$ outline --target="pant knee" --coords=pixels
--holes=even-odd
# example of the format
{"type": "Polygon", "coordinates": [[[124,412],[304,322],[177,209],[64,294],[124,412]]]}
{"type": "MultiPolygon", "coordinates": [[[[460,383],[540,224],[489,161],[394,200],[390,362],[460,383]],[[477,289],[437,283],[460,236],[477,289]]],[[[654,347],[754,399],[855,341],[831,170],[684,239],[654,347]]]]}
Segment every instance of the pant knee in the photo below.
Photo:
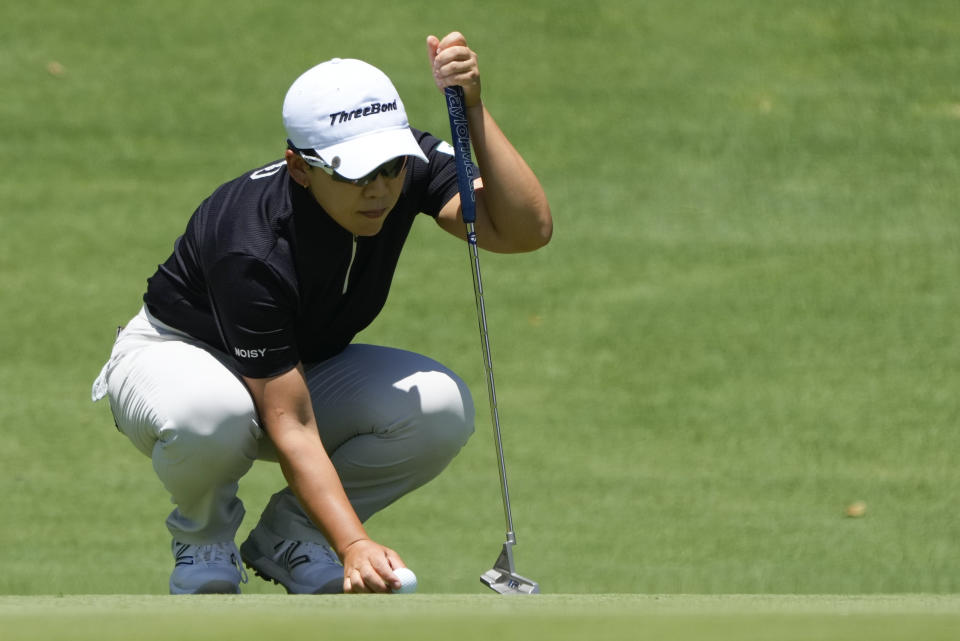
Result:
{"type": "Polygon", "coordinates": [[[173,477],[182,477],[182,482],[194,483],[206,481],[212,484],[221,483],[228,480],[238,480],[251,466],[257,455],[259,438],[261,433],[253,414],[242,407],[225,407],[219,403],[212,403],[190,415],[173,416],[163,423],[158,430],[158,439],[153,451],[154,467],[166,483],[173,477]]]}
{"type": "Polygon", "coordinates": [[[467,442],[473,433],[475,413],[472,397],[468,388],[462,380],[449,372],[429,372],[427,384],[421,385],[421,414],[418,421],[417,430],[421,439],[425,442],[427,451],[431,452],[433,456],[444,460],[444,464],[454,457],[467,442]]]}

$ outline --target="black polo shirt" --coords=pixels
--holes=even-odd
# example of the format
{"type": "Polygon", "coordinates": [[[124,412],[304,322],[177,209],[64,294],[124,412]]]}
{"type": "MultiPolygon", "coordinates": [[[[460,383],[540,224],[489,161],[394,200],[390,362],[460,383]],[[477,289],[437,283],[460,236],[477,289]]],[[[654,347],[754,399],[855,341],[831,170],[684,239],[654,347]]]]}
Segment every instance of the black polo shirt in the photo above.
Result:
{"type": "Polygon", "coordinates": [[[308,363],[324,360],[342,351],[378,314],[385,303],[401,250],[417,213],[436,217],[444,205],[458,192],[452,148],[424,131],[412,130],[430,163],[411,157],[398,203],[387,217],[379,234],[371,237],[355,237],[329,217],[310,194],[290,178],[283,160],[261,167],[220,186],[193,214],[183,235],[176,240],[173,253],[149,280],[144,302],[155,318],[233,356],[238,372],[253,379],[283,374],[301,361],[308,363]]]}

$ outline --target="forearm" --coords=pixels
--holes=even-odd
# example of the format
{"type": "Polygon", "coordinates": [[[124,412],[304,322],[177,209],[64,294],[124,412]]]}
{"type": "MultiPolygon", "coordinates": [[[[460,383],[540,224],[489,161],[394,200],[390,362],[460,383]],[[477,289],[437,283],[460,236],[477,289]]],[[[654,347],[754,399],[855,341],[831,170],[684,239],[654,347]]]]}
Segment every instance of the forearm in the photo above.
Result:
{"type": "Polygon", "coordinates": [[[394,576],[391,568],[404,567],[403,561],[393,550],[371,541],[348,499],[338,475],[321,441],[302,364],[278,376],[266,379],[244,378],[256,404],[264,429],[274,444],[284,476],[307,515],[320,530],[344,563],[344,592],[383,592],[400,586],[400,581],[394,576]]]}
{"type": "Polygon", "coordinates": [[[499,127],[483,102],[466,108],[476,160],[481,172],[483,185],[478,197],[496,237],[501,241],[495,251],[514,252],[532,251],[546,244],[552,235],[552,218],[547,198],[535,174],[499,127]]]}
{"type": "Polygon", "coordinates": [[[275,430],[283,434],[275,443],[281,468],[289,486],[300,502],[306,513],[323,534],[340,557],[344,558],[346,550],[352,543],[369,538],[363,526],[349,502],[338,475],[317,434],[317,426],[308,424],[282,426],[275,430]]]}
{"type": "Polygon", "coordinates": [[[348,499],[338,475],[324,448],[319,435],[302,364],[283,374],[267,379],[243,378],[252,394],[265,431],[275,446],[282,471],[291,489],[310,518],[342,558],[351,543],[369,538],[348,499]]]}

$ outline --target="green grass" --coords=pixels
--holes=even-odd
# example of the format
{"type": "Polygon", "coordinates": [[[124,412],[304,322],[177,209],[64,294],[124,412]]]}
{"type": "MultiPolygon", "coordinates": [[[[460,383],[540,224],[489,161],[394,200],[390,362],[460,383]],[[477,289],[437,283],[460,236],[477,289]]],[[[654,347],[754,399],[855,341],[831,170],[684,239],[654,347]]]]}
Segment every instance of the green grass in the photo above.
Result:
{"type": "Polygon", "coordinates": [[[91,597],[0,597],[0,623],[4,624],[5,640],[24,641],[58,638],[105,641],[135,637],[147,641],[170,638],[216,640],[313,637],[380,638],[386,636],[397,641],[443,639],[532,639],[581,640],[655,639],[665,641],[697,639],[728,640],[799,641],[840,638],[849,641],[925,640],[930,641],[953,639],[960,621],[960,604],[956,597],[914,596],[837,597],[778,597],[747,595],[715,597],[693,596],[563,595],[509,598],[466,596],[411,595],[404,597],[387,596],[295,597],[198,597],[190,598],[113,596],[91,597]]]}
{"type": "MultiPolygon", "coordinates": [[[[358,0],[348,12],[307,4],[172,0],[164,3],[36,0],[0,8],[0,165],[0,420],[5,440],[0,452],[0,595],[164,593],[171,562],[163,519],[171,507],[148,462],[113,429],[107,406],[89,404],[89,385],[109,351],[114,328],[135,313],[145,283],[200,200],[219,183],[278,155],[284,142],[278,110],[286,87],[305,68],[332,55],[365,57],[393,76],[415,125],[445,135],[443,98],[431,85],[422,41],[427,33],[461,28],[480,55],[486,104],[543,180],[557,221],[553,243],[533,255],[481,257],[518,539],[517,567],[553,594],[960,594],[960,466],[960,342],[957,276],[960,271],[960,25],[954,0],[592,2],[387,3],[358,0]],[[866,500],[866,517],[844,518],[844,506],[866,500]]],[[[425,221],[415,227],[385,311],[361,339],[421,351],[451,365],[469,381],[478,400],[477,435],[442,477],[371,520],[369,529],[417,570],[423,600],[455,616],[460,605],[430,595],[480,593],[479,574],[492,565],[504,537],[466,249],[425,221]]],[[[920,608],[887,625],[883,613],[826,617],[849,632],[861,624],[877,639],[920,621],[936,627],[943,617],[920,608]]],[[[240,484],[248,512],[242,537],[281,480],[277,467],[261,463],[240,484]]],[[[732,619],[708,609],[702,617],[643,616],[650,626],[720,625],[732,619]]],[[[582,631],[596,619],[586,614],[557,632],[582,631]]],[[[254,580],[245,591],[275,596],[276,587],[254,580]]],[[[104,597],[103,609],[145,602],[104,597]]],[[[680,601],[695,613],[706,600],[680,601]]]]}

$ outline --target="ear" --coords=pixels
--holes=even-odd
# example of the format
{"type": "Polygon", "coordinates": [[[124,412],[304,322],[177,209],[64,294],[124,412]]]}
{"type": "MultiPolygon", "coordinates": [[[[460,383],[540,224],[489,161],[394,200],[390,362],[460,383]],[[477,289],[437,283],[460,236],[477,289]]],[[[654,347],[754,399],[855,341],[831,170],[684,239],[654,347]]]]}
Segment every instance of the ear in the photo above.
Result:
{"type": "Polygon", "coordinates": [[[306,162],[301,156],[288,148],[285,153],[285,159],[289,173],[293,180],[305,188],[309,186],[311,173],[306,162]]]}

